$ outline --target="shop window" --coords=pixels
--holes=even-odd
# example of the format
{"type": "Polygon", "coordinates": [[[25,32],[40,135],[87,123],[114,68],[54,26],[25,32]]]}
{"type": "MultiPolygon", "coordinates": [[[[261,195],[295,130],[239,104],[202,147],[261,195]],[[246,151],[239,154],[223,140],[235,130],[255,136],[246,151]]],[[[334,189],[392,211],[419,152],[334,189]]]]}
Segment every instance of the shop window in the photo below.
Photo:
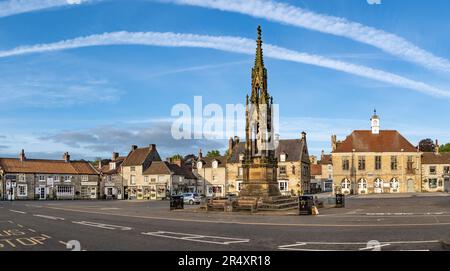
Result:
{"type": "Polygon", "coordinates": [[[288,191],[288,182],[286,181],[279,181],[279,189],[281,192],[285,192],[288,191]]]}
{"type": "Polygon", "coordinates": [[[437,179],[429,179],[429,187],[430,189],[434,189],[437,188],[437,179]]]}

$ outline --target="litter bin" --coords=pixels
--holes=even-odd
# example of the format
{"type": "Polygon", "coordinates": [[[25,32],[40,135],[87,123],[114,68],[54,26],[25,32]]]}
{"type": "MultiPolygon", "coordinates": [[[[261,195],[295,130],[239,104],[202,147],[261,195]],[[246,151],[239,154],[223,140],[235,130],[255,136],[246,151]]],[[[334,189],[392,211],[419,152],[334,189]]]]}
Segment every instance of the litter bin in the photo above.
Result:
{"type": "Polygon", "coordinates": [[[312,215],[312,208],[314,205],[314,200],[313,196],[300,196],[299,199],[299,215],[312,215]]]}
{"type": "Polygon", "coordinates": [[[345,195],[343,194],[336,194],[336,208],[345,208],[345,195]]]}
{"type": "Polygon", "coordinates": [[[170,198],[170,210],[180,209],[184,209],[184,198],[183,196],[173,195],[170,198]]]}

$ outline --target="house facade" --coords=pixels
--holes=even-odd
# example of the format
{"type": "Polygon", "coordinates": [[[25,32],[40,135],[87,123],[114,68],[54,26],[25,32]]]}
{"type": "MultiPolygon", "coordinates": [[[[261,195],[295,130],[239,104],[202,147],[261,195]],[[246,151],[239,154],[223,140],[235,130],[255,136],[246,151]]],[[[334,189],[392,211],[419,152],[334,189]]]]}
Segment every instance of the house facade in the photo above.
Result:
{"type": "Polygon", "coordinates": [[[153,161],[161,161],[160,157],[155,144],[152,144],[147,147],[139,148],[135,145],[133,145],[130,152],[123,162],[121,171],[122,171],[123,180],[124,186],[124,199],[149,199],[151,196],[151,188],[149,184],[144,177],[144,173],[151,165],[153,161]]]}
{"type": "Polygon", "coordinates": [[[227,157],[223,156],[213,157],[204,157],[200,149],[194,168],[194,172],[197,177],[197,193],[206,195],[208,197],[223,197],[229,192],[229,188],[228,184],[226,170],[227,172],[227,157]]]}
{"type": "MultiPolygon", "coordinates": [[[[294,196],[308,193],[310,192],[311,172],[311,164],[308,150],[306,133],[302,132],[300,139],[286,139],[276,140],[275,155],[278,161],[277,178],[279,190],[284,195],[294,196]]],[[[234,193],[239,193],[241,189],[241,185],[243,181],[243,174],[242,163],[244,156],[245,146],[245,142],[239,142],[239,138],[235,137],[229,141],[229,157],[227,163],[226,170],[229,192],[234,193]]]]}
{"type": "Polygon", "coordinates": [[[122,165],[126,157],[120,157],[118,153],[114,152],[111,160],[99,161],[99,170],[101,175],[100,190],[102,191],[104,199],[119,199],[119,200],[124,198],[124,185],[122,173],[122,165]]]}
{"type": "Polygon", "coordinates": [[[99,199],[101,192],[99,189],[99,173],[89,162],[83,161],[71,161],[69,153],[65,153],[62,160],[27,159],[23,149],[18,158],[0,158],[0,174],[1,198],[4,200],[45,200],[68,199],[99,199]]]}
{"type": "Polygon", "coordinates": [[[422,183],[421,187],[423,192],[450,192],[450,153],[439,153],[439,144],[437,144],[435,152],[423,153],[422,158],[422,183]]]}
{"type": "Polygon", "coordinates": [[[353,131],[344,141],[337,141],[336,136],[332,136],[332,155],[333,175],[335,192],[340,193],[351,194],[390,193],[421,192],[421,158],[422,154],[405,138],[398,131],[392,130],[380,130],[380,119],[375,113],[371,120],[371,130],[359,130],[353,131]]]}

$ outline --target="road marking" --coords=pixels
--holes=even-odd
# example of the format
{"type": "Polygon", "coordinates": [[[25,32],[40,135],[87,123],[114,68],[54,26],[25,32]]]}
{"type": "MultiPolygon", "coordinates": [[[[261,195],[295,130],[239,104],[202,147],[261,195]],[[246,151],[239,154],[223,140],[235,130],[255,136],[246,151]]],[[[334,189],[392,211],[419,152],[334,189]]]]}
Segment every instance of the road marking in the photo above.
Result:
{"type": "Polygon", "coordinates": [[[207,243],[218,244],[223,245],[227,245],[239,243],[248,243],[251,239],[231,238],[227,237],[211,236],[194,234],[182,233],[171,232],[161,231],[155,232],[144,232],[140,234],[160,237],[174,239],[189,241],[207,243]]]}
{"type": "Polygon", "coordinates": [[[102,208],[99,210],[118,210],[121,208],[112,207],[110,208],[102,208]]]}
{"type": "Polygon", "coordinates": [[[65,246],[67,245],[67,243],[62,241],[57,241],[60,243],[65,246]]]}
{"type": "Polygon", "coordinates": [[[22,214],[26,214],[26,212],[15,210],[9,209],[9,211],[22,214]]]}
{"type": "Polygon", "coordinates": [[[34,233],[36,233],[36,230],[28,228],[28,230],[34,233]]]}
{"type": "Polygon", "coordinates": [[[23,228],[23,225],[19,224],[16,225],[20,228],[23,228]]]}
{"type": "Polygon", "coordinates": [[[38,208],[42,208],[44,206],[39,205],[35,205],[25,204],[25,206],[30,207],[38,208]]]}
{"type": "Polygon", "coordinates": [[[45,215],[35,214],[32,216],[43,218],[54,220],[65,220],[64,218],[51,216],[45,215]]]}
{"type": "MultiPolygon", "coordinates": [[[[394,244],[401,244],[405,245],[414,244],[421,244],[440,243],[440,240],[430,240],[426,241],[401,241],[383,242],[379,242],[379,245],[368,247],[367,246],[368,242],[297,242],[293,244],[279,246],[278,249],[282,250],[305,251],[347,251],[352,249],[329,249],[307,248],[303,248],[308,245],[315,246],[327,245],[330,246],[358,246],[362,245],[367,247],[358,248],[358,250],[362,251],[367,250],[371,250],[387,246],[390,246],[394,244]]],[[[416,251],[422,251],[421,249],[416,251]]]]}
{"type": "Polygon", "coordinates": [[[49,239],[51,239],[51,237],[45,234],[42,234],[40,235],[49,239]]]}
{"type": "Polygon", "coordinates": [[[304,223],[280,223],[258,222],[246,222],[228,221],[206,220],[185,219],[179,218],[160,217],[152,216],[144,216],[134,215],[115,213],[107,213],[95,211],[82,210],[57,207],[46,207],[46,208],[58,210],[70,211],[74,212],[104,215],[113,216],[134,218],[147,219],[170,221],[192,222],[197,223],[222,224],[248,225],[263,226],[275,226],[298,227],[337,227],[341,228],[345,227],[354,228],[362,227],[360,228],[375,227],[379,228],[386,227],[395,227],[428,226],[446,226],[450,225],[450,222],[430,223],[414,223],[416,224],[409,223],[387,224],[330,224],[322,224],[312,223],[308,224],[304,223]]]}
{"type": "Polygon", "coordinates": [[[121,226],[113,225],[106,224],[93,222],[83,221],[72,221],[72,223],[83,225],[87,226],[100,228],[112,230],[116,230],[116,229],[124,231],[133,229],[130,227],[121,226]]]}

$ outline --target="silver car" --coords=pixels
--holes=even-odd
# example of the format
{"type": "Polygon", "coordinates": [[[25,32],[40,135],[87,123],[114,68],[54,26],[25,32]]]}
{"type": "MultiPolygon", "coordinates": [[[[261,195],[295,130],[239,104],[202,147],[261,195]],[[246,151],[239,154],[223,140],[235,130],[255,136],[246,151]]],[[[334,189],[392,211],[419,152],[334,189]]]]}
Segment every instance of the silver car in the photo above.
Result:
{"type": "Polygon", "coordinates": [[[201,202],[201,197],[196,193],[184,193],[182,195],[184,199],[184,203],[187,203],[191,205],[198,204],[202,203],[201,202]]]}

